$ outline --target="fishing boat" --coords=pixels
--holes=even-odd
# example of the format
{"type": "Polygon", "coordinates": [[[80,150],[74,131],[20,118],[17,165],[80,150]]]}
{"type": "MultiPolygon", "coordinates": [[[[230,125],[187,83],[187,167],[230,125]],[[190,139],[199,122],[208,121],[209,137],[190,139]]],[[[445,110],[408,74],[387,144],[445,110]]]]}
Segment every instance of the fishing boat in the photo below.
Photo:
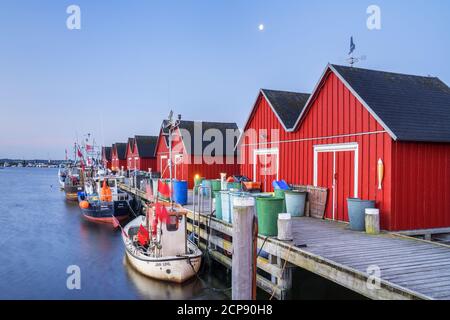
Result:
{"type": "Polygon", "coordinates": [[[155,279],[177,283],[182,283],[195,276],[198,272],[200,268],[202,257],[202,252],[194,243],[187,238],[186,221],[186,216],[184,212],[170,209],[166,219],[160,219],[153,209],[149,208],[147,216],[140,216],[134,219],[123,228],[122,237],[125,246],[127,258],[131,266],[144,275],[155,279]]]}
{"type": "Polygon", "coordinates": [[[87,220],[100,223],[108,223],[115,224],[115,220],[120,221],[127,219],[129,217],[130,209],[130,203],[131,197],[126,193],[118,189],[116,176],[98,176],[91,179],[86,179],[84,192],[78,193],[78,197],[79,205],[83,215],[87,220]]]}
{"type": "Polygon", "coordinates": [[[69,167],[67,173],[67,175],[64,182],[64,190],[66,198],[66,200],[71,201],[77,201],[78,199],[78,193],[83,191],[82,175],[81,177],[80,172],[80,171],[78,167],[69,167]]]}
{"type": "Polygon", "coordinates": [[[67,175],[67,169],[63,166],[62,165],[59,167],[58,174],[58,179],[61,189],[64,189],[65,182],[67,175]]]}
{"type": "MultiPolygon", "coordinates": [[[[186,223],[186,211],[181,207],[174,205],[169,185],[172,184],[172,165],[169,161],[169,174],[171,182],[167,185],[159,181],[157,192],[164,198],[169,198],[169,202],[161,202],[156,196],[152,203],[148,205],[145,216],[139,216],[127,224],[122,230],[122,237],[125,247],[127,259],[136,270],[144,275],[155,279],[177,283],[182,283],[195,276],[199,271],[202,259],[202,253],[198,246],[188,238],[186,223]]],[[[172,134],[178,128],[181,117],[174,121],[171,112],[167,123],[169,146],[169,159],[172,159],[172,134]]]]}

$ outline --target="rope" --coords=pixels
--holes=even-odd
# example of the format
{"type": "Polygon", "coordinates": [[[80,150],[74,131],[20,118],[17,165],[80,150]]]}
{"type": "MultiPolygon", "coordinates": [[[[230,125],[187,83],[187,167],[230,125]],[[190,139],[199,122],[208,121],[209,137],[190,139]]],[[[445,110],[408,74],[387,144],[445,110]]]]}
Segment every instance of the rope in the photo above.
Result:
{"type": "MultiPolygon", "coordinates": [[[[285,260],[281,271],[281,275],[280,279],[283,279],[283,275],[287,264],[287,261],[290,255],[290,253],[292,246],[289,246],[288,253],[287,251],[287,256],[285,260]]],[[[270,296],[269,300],[272,300],[275,294],[276,289],[280,288],[279,287],[279,284],[277,280],[277,283],[274,289],[273,290],[271,297],[270,296]]]]}
{"type": "Polygon", "coordinates": [[[130,204],[129,201],[126,201],[127,204],[130,210],[136,218],[137,217],[139,216],[135,213],[130,204]]]}

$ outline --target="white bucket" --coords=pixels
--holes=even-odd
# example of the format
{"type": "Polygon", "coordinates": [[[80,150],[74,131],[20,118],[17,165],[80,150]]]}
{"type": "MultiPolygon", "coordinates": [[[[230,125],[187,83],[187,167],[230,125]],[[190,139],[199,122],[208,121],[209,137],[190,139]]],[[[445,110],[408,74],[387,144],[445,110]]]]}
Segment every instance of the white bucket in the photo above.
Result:
{"type": "Polygon", "coordinates": [[[371,234],[378,234],[380,231],[380,213],[379,209],[373,208],[366,208],[365,211],[365,225],[366,233],[371,234]]]}
{"type": "Polygon", "coordinates": [[[287,213],[282,213],[278,215],[278,222],[277,220],[278,228],[278,239],[282,241],[289,241],[293,240],[292,229],[292,223],[291,214],[287,213]]]}

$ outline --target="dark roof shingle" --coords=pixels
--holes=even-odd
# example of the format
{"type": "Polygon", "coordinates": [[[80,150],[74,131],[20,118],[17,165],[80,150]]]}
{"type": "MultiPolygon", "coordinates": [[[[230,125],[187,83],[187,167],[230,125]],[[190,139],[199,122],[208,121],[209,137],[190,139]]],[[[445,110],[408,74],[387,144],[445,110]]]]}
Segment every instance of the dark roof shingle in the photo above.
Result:
{"type": "Polygon", "coordinates": [[[141,158],[148,158],[155,157],[155,153],[157,144],[158,137],[156,136],[140,136],[136,135],[134,139],[136,143],[138,153],[141,158]]]}
{"type": "Polygon", "coordinates": [[[116,148],[117,154],[119,160],[126,160],[126,155],[127,143],[115,143],[113,146],[113,148],[116,148]]]}
{"type": "MultiPolygon", "coordinates": [[[[205,148],[213,143],[215,137],[215,133],[219,133],[223,136],[222,143],[222,148],[217,148],[212,156],[236,155],[235,147],[240,133],[236,123],[207,122],[203,121],[193,121],[181,120],[179,127],[187,153],[193,155],[202,155],[205,148]],[[200,139],[194,135],[201,132],[202,145],[199,147],[194,144],[195,140],[200,139]],[[207,141],[204,136],[208,129],[212,136],[211,141],[207,141]],[[232,148],[227,146],[227,141],[232,138],[233,139],[232,144],[232,148]],[[228,136],[231,133],[236,133],[236,135],[228,136]]],[[[165,127],[168,121],[164,120],[162,127],[164,132],[166,132],[165,127]]],[[[165,136],[166,142],[168,144],[167,138],[169,137],[165,136]]]]}
{"type": "Polygon", "coordinates": [[[338,73],[362,99],[398,140],[407,141],[432,142],[450,142],[450,88],[438,78],[402,74],[335,65],[330,65],[338,73]]]}
{"type": "Polygon", "coordinates": [[[113,148],[104,146],[102,148],[102,158],[103,156],[106,160],[110,161],[112,157],[111,156],[111,152],[112,150],[111,149],[113,148]]]}
{"type": "Polygon", "coordinates": [[[295,125],[297,120],[310,96],[309,94],[276,90],[260,89],[273,108],[276,114],[282,123],[286,130],[292,129],[295,125]]]}

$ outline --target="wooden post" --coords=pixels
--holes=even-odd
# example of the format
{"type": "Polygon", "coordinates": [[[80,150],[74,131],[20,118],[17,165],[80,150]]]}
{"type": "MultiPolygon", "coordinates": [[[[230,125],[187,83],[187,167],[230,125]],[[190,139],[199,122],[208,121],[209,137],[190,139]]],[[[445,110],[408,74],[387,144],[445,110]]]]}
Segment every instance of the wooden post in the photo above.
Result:
{"type": "Polygon", "coordinates": [[[251,300],[253,295],[253,269],[257,266],[253,266],[253,259],[254,255],[252,243],[253,239],[252,228],[253,230],[253,220],[255,213],[255,200],[251,197],[234,197],[233,204],[233,230],[232,234],[233,240],[232,246],[233,250],[232,265],[232,300],[251,300]]]}

